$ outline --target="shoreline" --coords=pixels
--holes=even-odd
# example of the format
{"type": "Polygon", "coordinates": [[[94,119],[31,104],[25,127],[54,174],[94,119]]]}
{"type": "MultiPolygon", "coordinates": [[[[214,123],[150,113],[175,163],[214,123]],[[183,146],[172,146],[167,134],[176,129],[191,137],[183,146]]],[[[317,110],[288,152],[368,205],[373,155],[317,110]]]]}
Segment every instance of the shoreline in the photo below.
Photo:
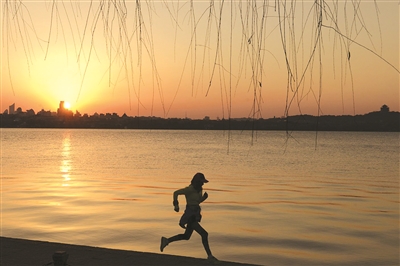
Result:
{"type": "Polygon", "coordinates": [[[139,129],[162,130],[245,130],[253,131],[255,130],[266,131],[276,130],[283,131],[329,131],[382,132],[399,132],[400,112],[391,112],[387,109],[381,109],[381,111],[377,111],[362,115],[343,115],[339,116],[329,115],[314,116],[310,115],[300,115],[281,117],[267,118],[269,119],[259,118],[255,119],[251,118],[211,119],[208,116],[203,119],[177,118],[143,117],[131,117],[124,114],[121,117],[116,114],[104,114],[88,116],[74,115],[50,114],[34,113],[0,114],[0,128],[59,128],[82,129],[139,129]]]}
{"type": "MultiPolygon", "coordinates": [[[[57,251],[64,251],[68,254],[67,265],[72,266],[82,266],[87,265],[106,266],[111,265],[115,266],[140,265],[210,265],[206,259],[188,257],[154,253],[104,248],[72,244],[68,244],[52,242],[14,238],[2,236],[0,238],[0,264],[4,266],[21,266],[36,265],[41,266],[50,265],[54,265],[52,256],[57,251]]],[[[250,266],[255,264],[249,264],[221,261],[218,265],[246,266],[250,266]]]]}

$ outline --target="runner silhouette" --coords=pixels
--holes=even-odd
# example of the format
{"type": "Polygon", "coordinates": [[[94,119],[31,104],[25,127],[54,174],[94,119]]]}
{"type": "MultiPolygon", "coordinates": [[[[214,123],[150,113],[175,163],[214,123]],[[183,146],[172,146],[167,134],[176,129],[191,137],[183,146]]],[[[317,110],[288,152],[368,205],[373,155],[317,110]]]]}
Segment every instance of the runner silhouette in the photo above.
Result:
{"type": "Polygon", "coordinates": [[[202,219],[200,203],[204,201],[208,198],[208,193],[203,191],[202,186],[203,188],[204,183],[208,183],[203,173],[196,173],[193,177],[190,185],[184,188],[176,190],[173,194],[173,204],[175,212],[179,212],[179,208],[178,195],[185,195],[186,201],[186,208],[179,222],[180,226],[185,229],[184,233],[173,236],[169,238],[161,237],[160,251],[163,252],[164,248],[170,243],[176,241],[185,240],[189,240],[194,230],[201,236],[203,245],[208,257],[207,260],[212,263],[218,263],[218,260],[213,256],[209,246],[208,239],[208,232],[200,225],[201,217],[202,219]]]}

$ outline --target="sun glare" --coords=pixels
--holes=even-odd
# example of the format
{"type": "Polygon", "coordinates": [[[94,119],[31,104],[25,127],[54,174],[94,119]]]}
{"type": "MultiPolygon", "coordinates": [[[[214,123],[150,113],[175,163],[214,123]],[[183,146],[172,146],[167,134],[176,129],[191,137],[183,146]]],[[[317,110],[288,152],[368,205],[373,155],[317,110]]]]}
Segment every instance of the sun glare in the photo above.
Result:
{"type": "Polygon", "coordinates": [[[71,107],[70,103],[68,102],[64,102],[64,106],[66,109],[70,109],[71,107]]]}

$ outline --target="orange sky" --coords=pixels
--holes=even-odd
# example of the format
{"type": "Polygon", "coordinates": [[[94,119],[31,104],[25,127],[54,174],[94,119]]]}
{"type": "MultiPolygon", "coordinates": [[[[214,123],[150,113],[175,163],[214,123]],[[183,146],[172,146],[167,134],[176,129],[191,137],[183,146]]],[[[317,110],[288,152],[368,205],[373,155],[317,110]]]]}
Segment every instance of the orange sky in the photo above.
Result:
{"type": "MultiPolygon", "coordinates": [[[[352,4],[347,1],[326,1],[332,11],[337,5],[339,26],[344,34],[354,39],[357,43],[348,42],[328,27],[323,28],[323,44],[316,52],[312,66],[315,71],[307,71],[297,93],[287,89],[287,70],[278,23],[278,11],[283,12],[283,5],[279,9],[272,6],[265,9],[266,24],[261,29],[262,6],[260,1],[256,2],[259,8],[256,15],[250,8],[247,1],[224,4],[221,21],[219,21],[221,2],[216,0],[210,17],[209,3],[193,0],[194,12],[190,8],[190,1],[154,1],[149,4],[142,1],[141,10],[137,9],[134,1],[125,1],[125,5],[109,6],[109,1],[95,1],[89,10],[89,2],[58,1],[53,7],[52,1],[34,2],[26,0],[20,7],[15,3],[2,3],[1,112],[13,103],[25,110],[32,108],[37,112],[42,109],[56,111],[60,100],[70,102],[72,110],[91,115],[95,112],[164,117],[217,118],[252,116],[255,91],[261,117],[284,116],[287,96],[294,99],[289,110],[290,115],[301,113],[317,115],[318,111],[317,101],[320,96],[321,114],[362,114],[378,110],[385,103],[394,111],[399,111],[399,74],[392,66],[399,68],[399,6],[397,1],[378,1],[377,6],[371,1],[362,1],[355,17],[352,4]],[[120,14],[126,6],[126,21],[120,14]],[[347,26],[342,11],[347,10],[347,26]],[[261,64],[257,64],[257,55],[261,55],[261,64]],[[139,21],[137,16],[139,10],[143,13],[139,21]],[[347,44],[351,55],[348,62],[347,44]],[[216,30],[221,22],[221,31],[216,30]],[[196,35],[191,34],[196,26],[196,35]],[[381,55],[384,60],[371,52],[381,55]],[[257,35],[262,31],[264,37],[257,35]],[[103,13],[98,12],[100,6],[103,13]]],[[[313,46],[310,40],[315,32],[311,24],[316,15],[311,11],[311,2],[297,2],[294,13],[287,8],[287,16],[296,18],[296,24],[289,36],[290,25],[286,23],[287,53],[291,67],[299,82],[313,46]],[[289,37],[295,38],[291,44],[289,37]]],[[[327,15],[322,22],[327,26],[335,26],[327,15]]]]}

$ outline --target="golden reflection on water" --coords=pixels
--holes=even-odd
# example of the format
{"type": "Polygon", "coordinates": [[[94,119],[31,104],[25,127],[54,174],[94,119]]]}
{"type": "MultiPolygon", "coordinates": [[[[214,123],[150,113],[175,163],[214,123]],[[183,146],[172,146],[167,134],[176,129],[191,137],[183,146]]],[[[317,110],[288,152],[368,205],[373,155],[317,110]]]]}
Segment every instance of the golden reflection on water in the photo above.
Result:
{"type": "Polygon", "coordinates": [[[70,175],[71,167],[72,169],[71,162],[71,157],[70,153],[71,147],[70,136],[69,132],[66,132],[63,137],[61,157],[62,158],[61,162],[60,171],[62,175],[63,181],[62,186],[69,186],[68,181],[70,181],[71,180],[70,175]]]}
{"type": "MultiPolygon", "coordinates": [[[[392,178],[398,171],[398,148],[391,150],[397,135],[386,141],[390,144],[376,147],[387,152],[377,160],[375,150],[355,150],[329,136],[331,142],[345,151],[336,156],[331,155],[337,148],[328,149],[325,156],[321,146],[318,152],[308,154],[299,148],[302,156],[288,153],[283,157],[278,157],[281,152],[280,146],[271,146],[267,154],[264,148],[250,157],[246,155],[235,157],[235,152],[220,160],[218,153],[205,154],[204,158],[211,157],[213,161],[199,160],[211,182],[203,188],[210,196],[204,204],[202,225],[210,234],[210,246],[219,259],[270,265],[363,265],[370,261],[369,265],[398,265],[398,248],[399,208],[398,179],[392,178]],[[304,156],[307,160],[296,165],[290,162],[304,156]],[[383,165],[378,169],[365,171],[369,165],[383,165]],[[254,162],[246,164],[241,162],[254,158],[254,162]],[[347,170],[338,173],[330,168],[347,170]],[[364,163],[356,169],[348,161],[356,165],[364,163]],[[326,162],[334,165],[327,169],[326,162]]],[[[157,138],[150,138],[148,142],[142,142],[160,131],[152,133],[131,131],[49,130],[13,130],[3,140],[2,153],[6,155],[18,152],[18,156],[4,156],[2,168],[4,174],[3,181],[2,229],[5,236],[89,245],[152,252],[158,252],[160,235],[170,236],[182,232],[178,224],[181,213],[174,212],[171,204],[173,191],[187,185],[190,181],[185,172],[198,167],[199,155],[187,151],[182,157],[174,152],[192,141],[198,134],[183,134],[183,139],[174,136],[172,147],[160,145],[157,138]],[[21,135],[20,142],[4,142],[17,134],[21,135]],[[188,167],[178,168],[176,162],[188,167]],[[121,143],[121,134],[126,134],[121,143]]],[[[175,243],[166,249],[167,254],[203,257],[204,253],[198,234],[189,242],[175,243]]],[[[204,145],[192,146],[202,153],[204,145]]],[[[225,153],[224,142],[219,143],[225,153]]],[[[353,134],[358,138],[365,135],[353,134]]],[[[378,134],[377,139],[385,138],[378,134]]]]}

